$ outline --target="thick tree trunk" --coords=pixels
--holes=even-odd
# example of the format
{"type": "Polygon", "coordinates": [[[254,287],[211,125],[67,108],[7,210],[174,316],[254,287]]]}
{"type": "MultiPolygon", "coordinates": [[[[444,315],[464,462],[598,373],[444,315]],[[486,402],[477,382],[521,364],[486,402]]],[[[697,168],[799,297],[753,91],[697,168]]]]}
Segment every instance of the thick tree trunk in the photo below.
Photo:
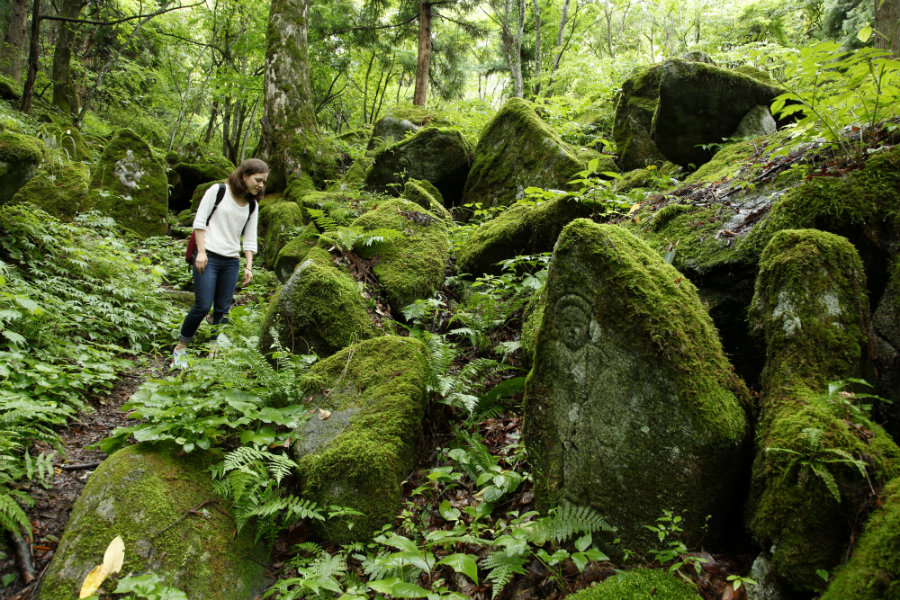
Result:
{"type": "Polygon", "coordinates": [[[420,2],[419,17],[418,47],[416,77],[413,104],[417,106],[426,106],[429,88],[430,61],[432,50],[432,38],[431,34],[432,22],[432,3],[423,1],[420,2]]]}
{"type": "MultiPolygon", "coordinates": [[[[77,30],[77,24],[61,21],[58,25],[58,34],[53,57],[53,95],[52,104],[57,107],[65,113],[75,116],[78,108],[74,85],[70,68],[72,48],[77,30]]],[[[86,4],[85,0],[62,0],[59,7],[59,16],[69,18],[77,18],[86,4]]]]}
{"type": "Polygon", "coordinates": [[[22,83],[22,60],[25,48],[27,12],[27,0],[12,0],[10,7],[9,25],[3,45],[0,72],[17,83],[22,83]]]}
{"type": "Polygon", "coordinates": [[[266,71],[264,81],[264,124],[261,148],[270,168],[269,188],[275,190],[282,189],[289,181],[300,177],[306,167],[315,161],[320,138],[316,120],[309,76],[307,38],[310,0],[272,0],[267,36],[266,59],[266,71]]]}
{"type": "Polygon", "coordinates": [[[875,4],[875,29],[882,35],[876,35],[875,42],[875,46],[878,48],[891,50],[895,55],[900,55],[900,0],[874,0],[875,4]]]}

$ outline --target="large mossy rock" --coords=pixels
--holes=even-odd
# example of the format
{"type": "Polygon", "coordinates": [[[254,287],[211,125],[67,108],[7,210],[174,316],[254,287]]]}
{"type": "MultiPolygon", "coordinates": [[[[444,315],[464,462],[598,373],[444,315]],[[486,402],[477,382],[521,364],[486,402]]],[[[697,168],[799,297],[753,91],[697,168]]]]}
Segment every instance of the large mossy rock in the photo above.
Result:
{"type": "Polygon", "coordinates": [[[894,258],[889,268],[887,285],[874,313],[872,321],[877,343],[875,363],[879,374],[877,393],[889,402],[879,404],[877,413],[895,440],[900,440],[900,252],[894,258]]]}
{"type": "Polygon", "coordinates": [[[659,92],[660,65],[652,65],[639,68],[624,81],[616,107],[613,134],[622,167],[625,172],[644,168],[651,164],[661,164],[666,160],[651,137],[652,121],[657,107],[659,92]]]}
{"type": "Polygon", "coordinates": [[[369,141],[367,146],[367,150],[372,150],[380,146],[389,145],[396,143],[405,139],[408,134],[413,134],[421,128],[409,120],[389,115],[378,120],[373,127],[369,141]]]}
{"type": "Polygon", "coordinates": [[[444,220],[447,225],[452,225],[453,219],[451,214],[444,206],[444,201],[440,191],[429,182],[422,180],[407,180],[404,186],[404,191],[402,197],[419,205],[434,215],[444,220]]]}
{"type": "Polygon", "coordinates": [[[273,268],[280,281],[285,282],[289,279],[296,267],[304,261],[311,248],[315,247],[319,240],[319,232],[313,224],[308,224],[292,237],[280,250],[274,263],[273,268]]]}
{"type": "Polygon", "coordinates": [[[118,451],[103,462],[92,475],[75,506],[59,545],[40,587],[39,600],[76,600],[84,578],[93,568],[101,563],[108,544],[118,535],[124,539],[125,559],[122,574],[149,572],[158,575],[164,584],[180,589],[194,600],[245,600],[261,592],[265,585],[264,565],[268,554],[265,547],[254,545],[252,531],[248,528],[235,535],[234,523],[213,490],[208,469],[210,462],[202,454],[177,457],[174,447],[138,445],[118,451]]]}
{"type": "Polygon", "coordinates": [[[310,249],[304,262],[300,264],[270,303],[260,331],[260,351],[267,355],[272,354],[273,330],[281,346],[296,354],[308,354],[315,353],[321,356],[328,356],[358,340],[379,336],[382,332],[367,312],[368,305],[362,296],[358,285],[348,273],[333,265],[331,255],[323,249],[317,247],[310,249]]]}
{"type": "Polygon", "coordinates": [[[299,469],[302,495],[324,506],[336,505],[351,507],[361,512],[363,516],[355,517],[352,530],[342,523],[327,522],[319,527],[327,540],[339,543],[369,539],[375,530],[393,520],[400,511],[403,494],[402,483],[416,464],[422,437],[422,420],[425,412],[427,367],[422,344],[414,339],[395,336],[384,336],[356,344],[315,365],[298,396],[311,399],[310,406],[330,411],[330,416],[324,420],[314,416],[299,428],[293,450],[299,469]]]}
{"type": "Polygon", "coordinates": [[[169,169],[167,174],[170,191],[169,203],[172,211],[177,212],[192,207],[190,203],[199,185],[226,180],[235,167],[229,160],[220,156],[207,156],[202,161],[194,162],[178,162],[169,169]]]}
{"type": "Polygon", "coordinates": [[[550,265],[546,288],[546,308],[537,338],[534,365],[526,382],[524,440],[534,467],[536,503],[543,509],[564,502],[595,507],[615,529],[624,547],[642,554],[659,545],[657,537],[645,527],[669,510],[682,515],[688,545],[706,535],[707,543],[717,538],[729,513],[748,428],[743,405],[750,396],[725,357],[712,322],[699,299],[695,287],[648,246],[625,229],[580,219],[569,224],[560,235],[550,265]]]}
{"type": "Polygon", "coordinates": [[[661,64],[659,71],[659,101],[653,118],[651,137],[667,160],[685,167],[704,164],[712,157],[714,150],[702,146],[717,143],[733,135],[749,110],[759,105],[768,106],[783,90],[737,72],[698,62],[670,59],[661,64]]]}
{"type": "Polygon", "coordinates": [[[267,267],[273,268],[281,250],[300,232],[305,223],[301,208],[296,202],[286,201],[279,201],[260,208],[259,219],[260,256],[267,267]]]}
{"type": "Polygon", "coordinates": [[[594,586],[565,597],[569,600],[697,600],[702,597],[694,584],[685,581],[663,570],[644,568],[639,568],[619,573],[594,586]]]}
{"type": "Polygon", "coordinates": [[[71,221],[77,214],[91,209],[89,190],[90,172],[86,164],[66,162],[55,166],[50,170],[39,170],[12,198],[11,203],[26,202],[38,206],[50,214],[62,220],[71,221]]]}
{"type": "Polygon", "coordinates": [[[313,222],[320,231],[332,230],[350,225],[360,214],[375,204],[375,201],[362,198],[360,194],[351,189],[346,191],[329,191],[325,192],[313,191],[306,194],[298,203],[303,213],[304,222],[313,222]]]}
{"type": "Polygon", "coordinates": [[[460,272],[476,276],[486,273],[497,274],[501,269],[499,262],[524,254],[535,254],[551,251],[563,227],[576,218],[589,217],[596,208],[596,204],[566,195],[536,205],[514,204],[495,218],[480,225],[462,247],[457,258],[457,267],[460,272]]]}
{"type": "MultiPolygon", "coordinates": [[[[526,188],[567,189],[569,180],[585,167],[567,145],[539,116],[530,102],[519,98],[510,98],[484,128],[475,150],[474,162],[465,185],[461,203],[479,203],[484,207],[507,206],[524,197],[526,188]]],[[[445,195],[450,205],[456,203],[445,195]]]]}
{"type": "Polygon", "coordinates": [[[774,236],[763,254],[750,314],[751,327],[764,336],[766,361],[762,376],[764,397],[757,432],[757,453],[753,468],[748,527],[763,548],[772,550],[772,571],[792,589],[803,594],[823,590],[824,583],[815,570],[830,570],[839,564],[849,542],[852,524],[869,497],[870,483],[877,486],[900,473],[900,449],[853,401],[827,389],[831,381],[862,377],[867,347],[867,315],[866,282],[862,263],[854,247],[845,238],[816,230],[784,230],[774,236]]]}
{"type": "Polygon", "coordinates": [[[383,149],[374,156],[373,163],[366,176],[365,185],[367,189],[399,195],[403,182],[407,179],[427,180],[439,190],[446,201],[452,205],[458,204],[473,161],[472,148],[458,129],[426,127],[407,139],[383,149]]]}
{"type": "Polygon", "coordinates": [[[900,600],[900,479],[893,479],[884,487],[879,508],[874,511],[857,543],[849,562],[839,568],[821,600],[900,600]]]}
{"type": "Polygon", "coordinates": [[[449,258],[449,235],[445,221],[410,200],[396,199],[381,203],[374,209],[360,216],[352,225],[363,231],[392,230],[400,234],[380,244],[358,250],[365,258],[378,257],[373,270],[378,279],[383,295],[395,313],[399,314],[400,310],[417,299],[429,297],[443,282],[446,265],[449,258]]]}
{"type": "Polygon", "coordinates": [[[163,165],[154,158],[150,146],[136,133],[126,128],[117,132],[107,145],[94,171],[91,188],[95,196],[94,204],[97,209],[113,217],[120,224],[143,236],[161,235],[167,232],[166,218],[168,210],[168,183],[163,165]]]}
{"type": "Polygon", "coordinates": [[[25,183],[34,175],[45,156],[45,147],[42,141],[33,137],[5,130],[0,132],[0,205],[8,202],[25,183]]]}

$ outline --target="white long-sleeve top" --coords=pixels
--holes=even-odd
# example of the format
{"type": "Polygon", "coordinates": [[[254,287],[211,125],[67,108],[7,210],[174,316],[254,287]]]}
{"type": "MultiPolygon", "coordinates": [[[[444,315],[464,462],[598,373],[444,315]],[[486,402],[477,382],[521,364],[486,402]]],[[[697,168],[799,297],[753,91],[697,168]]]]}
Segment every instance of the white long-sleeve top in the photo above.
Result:
{"type": "Polygon", "coordinates": [[[193,223],[193,229],[205,230],[205,249],[220,255],[230,257],[240,257],[242,247],[244,251],[257,252],[257,228],[259,207],[254,210],[248,221],[250,203],[241,207],[235,200],[227,184],[223,198],[213,214],[207,227],[206,220],[214,206],[219,184],[213,184],[204,194],[193,223]],[[241,233],[244,229],[243,242],[241,246],[241,233]]]}

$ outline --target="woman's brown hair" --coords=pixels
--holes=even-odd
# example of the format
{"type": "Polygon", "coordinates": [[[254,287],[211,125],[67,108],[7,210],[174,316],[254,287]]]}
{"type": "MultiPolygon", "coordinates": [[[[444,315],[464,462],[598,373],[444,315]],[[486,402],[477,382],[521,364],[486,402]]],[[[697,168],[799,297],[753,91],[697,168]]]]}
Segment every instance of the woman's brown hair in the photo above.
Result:
{"type": "Polygon", "coordinates": [[[239,198],[242,197],[259,202],[264,194],[264,190],[255,195],[248,195],[248,190],[243,180],[243,175],[251,175],[259,173],[269,173],[268,165],[262,160],[254,158],[250,158],[243,161],[228,177],[227,182],[232,195],[239,198]]]}

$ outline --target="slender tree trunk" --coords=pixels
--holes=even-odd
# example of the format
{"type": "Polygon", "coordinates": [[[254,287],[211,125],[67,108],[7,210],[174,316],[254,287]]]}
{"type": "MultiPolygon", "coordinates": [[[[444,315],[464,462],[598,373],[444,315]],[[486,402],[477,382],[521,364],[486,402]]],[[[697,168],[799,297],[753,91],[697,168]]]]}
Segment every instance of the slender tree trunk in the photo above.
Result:
{"type": "Polygon", "coordinates": [[[204,138],[204,143],[209,144],[212,138],[212,137],[218,117],[219,103],[218,99],[213,101],[213,102],[207,127],[206,132],[204,138]]]}
{"type": "Polygon", "coordinates": [[[34,0],[32,10],[32,22],[30,42],[28,69],[26,80],[23,92],[22,105],[22,111],[27,114],[30,113],[34,86],[39,65],[40,17],[40,8],[41,0],[34,0]]]}
{"type": "MultiPolygon", "coordinates": [[[[57,40],[54,48],[53,63],[53,95],[52,104],[65,113],[76,117],[78,109],[74,84],[71,73],[71,62],[72,48],[78,28],[78,24],[62,21],[57,24],[57,40]]],[[[84,0],[61,0],[59,8],[59,16],[77,19],[86,3],[84,0]]]]}
{"type": "Polygon", "coordinates": [[[25,49],[27,10],[27,0],[11,0],[9,23],[2,50],[2,57],[0,61],[2,65],[2,73],[20,85],[22,81],[22,61],[25,49]]]}
{"type": "Polygon", "coordinates": [[[363,123],[370,123],[368,111],[368,101],[369,81],[373,65],[377,54],[373,51],[369,61],[364,79],[363,100],[363,123]]]}
{"type": "Polygon", "coordinates": [[[535,23],[535,62],[534,79],[535,83],[533,87],[533,91],[534,97],[539,97],[541,89],[542,62],[541,49],[541,12],[539,0],[533,0],[533,7],[535,23]]]}
{"type": "Polygon", "coordinates": [[[417,106],[426,106],[429,88],[430,61],[432,50],[432,3],[421,0],[419,10],[419,18],[418,45],[415,87],[413,98],[413,104],[417,106]]]}
{"type": "Polygon", "coordinates": [[[257,98],[250,115],[248,126],[246,128],[243,139],[241,143],[240,155],[239,157],[241,163],[246,157],[246,152],[247,144],[251,130],[253,129],[253,125],[259,105],[259,98],[257,98]]]}
{"type": "Polygon", "coordinates": [[[555,48],[556,52],[552,62],[547,91],[548,95],[552,93],[552,89],[554,77],[558,69],[565,48],[564,43],[564,35],[568,20],[568,11],[571,0],[564,0],[557,35],[555,48]]]}
{"type": "Polygon", "coordinates": [[[307,39],[310,0],[273,0],[271,5],[266,50],[266,71],[264,79],[264,123],[261,149],[270,166],[270,187],[274,192],[285,187],[288,182],[301,176],[306,168],[314,176],[328,170],[315,115],[315,108],[310,84],[307,39]]]}
{"type": "Polygon", "coordinates": [[[875,43],[875,47],[883,49],[890,50],[896,55],[900,55],[900,0],[874,0],[875,4],[875,28],[881,35],[876,34],[875,43]]]}

